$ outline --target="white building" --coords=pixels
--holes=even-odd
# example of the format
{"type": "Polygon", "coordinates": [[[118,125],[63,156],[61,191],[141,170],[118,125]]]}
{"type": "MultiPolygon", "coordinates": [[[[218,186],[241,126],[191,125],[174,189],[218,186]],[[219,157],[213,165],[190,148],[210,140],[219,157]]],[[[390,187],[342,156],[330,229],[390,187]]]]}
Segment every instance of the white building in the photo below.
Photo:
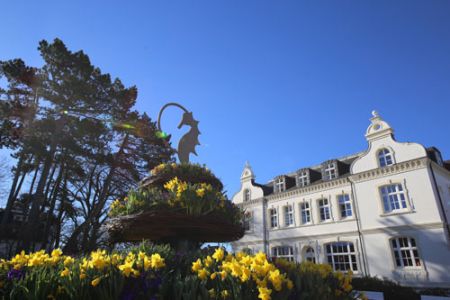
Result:
{"type": "Polygon", "coordinates": [[[326,161],[319,165],[300,169],[296,172],[276,177],[267,184],[257,184],[251,167],[247,163],[241,177],[241,189],[233,196],[232,201],[246,210],[246,235],[232,244],[234,250],[265,251],[269,256],[298,261],[309,260],[315,262],[331,264],[335,270],[351,270],[357,275],[367,275],[388,278],[409,286],[433,286],[450,287],[450,238],[449,234],[450,206],[450,162],[444,162],[438,149],[425,147],[416,143],[401,143],[394,140],[393,129],[374,111],[371,123],[366,132],[368,147],[366,151],[342,158],[326,161]]]}

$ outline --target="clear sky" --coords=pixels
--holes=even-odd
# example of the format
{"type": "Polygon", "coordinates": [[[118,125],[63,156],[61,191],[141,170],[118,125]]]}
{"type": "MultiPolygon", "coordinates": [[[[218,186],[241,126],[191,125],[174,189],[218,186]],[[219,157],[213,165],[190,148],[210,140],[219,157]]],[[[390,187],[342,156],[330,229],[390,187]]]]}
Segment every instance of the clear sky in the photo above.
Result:
{"type": "MultiPolygon", "coordinates": [[[[364,136],[371,110],[375,109],[396,129],[396,138],[401,141],[416,141],[428,146],[438,146],[446,160],[450,158],[450,1],[427,0],[421,1],[209,1],[1,1],[0,60],[21,57],[30,65],[39,66],[42,62],[36,49],[40,40],[61,38],[72,51],[83,49],[89,56],[94,65],[120,79],[127,85],[137,85],[139,92],[137,108],[155,118],[161,106],[168,101],[180,102],[195,113],[201,131],[199,157],[192,160],[208,165],[223,181],[230,196],[239,189],[239,178],[246,159],[251,163],[259,182],[266,182],[275,176],[330,159],[365,150],[367,146],[364,136]]],[[[163,130],[174,133],[182,113],[173,108],[164,115],[163,130]]]]}

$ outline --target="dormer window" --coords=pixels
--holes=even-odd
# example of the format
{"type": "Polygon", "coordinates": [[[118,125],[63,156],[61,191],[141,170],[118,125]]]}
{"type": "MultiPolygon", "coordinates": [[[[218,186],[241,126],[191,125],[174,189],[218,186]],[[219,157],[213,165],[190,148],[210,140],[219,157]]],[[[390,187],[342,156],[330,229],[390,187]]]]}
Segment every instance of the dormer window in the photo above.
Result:
{"type": "Polygon", "coordinates": [[[325,180],[331,180],[337,178],[336,165],[335,163],[327,163],[324,170],[325,180]]]}
{"type": "Polygon", "coordinates": [[[302,187],[303,187],[309,184],[310,183],[308,171],[299,171],[297,177],[297,186],[302,187]]]}
{"type": "Polygon", "coordinates": [[[250,201],[251,199],[251,193],[249,189],[245,189],[243,195],[244,193],[244,202],[250,201]]]}
{"type": "Polygon", "coordinates": [[[388,166],[393,164],[394,162],[392,153],[388,149],[384,148],[378,152],[378,156],[379,166],[382,167],[388,166]]]}
{"type": "Polygon", "coordinates": [[[275,179],[274,188],[274,192],[279,193],[277,192],[282,192],[286,190],[286,185],[285,178],[283,177],[277,177],[279,178],[275,179]]]}

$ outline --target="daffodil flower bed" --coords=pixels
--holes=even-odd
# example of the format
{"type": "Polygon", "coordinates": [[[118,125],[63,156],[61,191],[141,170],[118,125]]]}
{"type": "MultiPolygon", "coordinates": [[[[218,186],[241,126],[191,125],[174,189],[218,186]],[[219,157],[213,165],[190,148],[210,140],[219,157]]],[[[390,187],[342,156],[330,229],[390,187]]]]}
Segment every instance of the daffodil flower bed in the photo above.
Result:
{"type": "Polygon", "coordinates": [[[130,288],[140,282],[145,282],[149,288],[140,290],[136,295],[145,297],[149,297],[157,294],[157,288],[151,288],[151,283],[156,280],[160,280],[160,270],[165,267],[165,259],[157,253],[149,255],[141,251],[137,253],[131,252],[126,254],[116,253],[108,253],[104,250],[98,250],[92,253],[87,257],[77,258],[63,255],[61,249],[56,249],[49,255],[43,251],[27,254],[21,252],[8,261],[0,260],[0,298],[6,299],[122,299],[127,297],[130,288]]]}
{"type": "Polygon", "coordinates": [[[109,253],[104,250],[98,250],[85,257],[74,257],[63,255],[60,249],[55,250],[50,254],[40,251],[29,254],[21,253],[8,260],[0,260],[0,299],[7,299],[186,299],[316,299],[354,299],[355,295],[351,290],[351,274],[334,273],[328,265],[315,265],[310,263],[298,264],[281,261],[271,262],[262,252],[252,256],[244,253],[229,254],[222,248],[218,248],[209,254],[193,253],[175,253],[171,250],[160,253],[136,249],[126,252],[115,252],[109,253]]]}

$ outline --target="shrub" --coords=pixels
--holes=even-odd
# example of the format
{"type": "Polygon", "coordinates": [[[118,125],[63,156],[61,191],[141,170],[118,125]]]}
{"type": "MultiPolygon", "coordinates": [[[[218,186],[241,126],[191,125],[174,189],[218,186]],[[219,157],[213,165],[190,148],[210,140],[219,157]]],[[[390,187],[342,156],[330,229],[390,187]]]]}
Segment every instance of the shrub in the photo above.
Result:
{"type": "Polygon", "coordinates": [[[352,291],[352,273],[333,272],[331,266],[327,264],[316,264],[309,262],[303,262],[299,264],[281,259],[277,259],[274,264],[281,270],[287,273],[288,277],[293,281],[294,287],[292,292],[291,299],[321,300],[324,299],[355,299],[355,295],[352,291]]]}
{"type": "Polygon", "coordinates": [[[409,287],[402,286],[392,281],[386,279],[382,279],[375,277],[362,277],[360,278],[353,278],[352,285],[356,290],[365,291],[373,291],[384,292],[384,300],[420,300],[420,296],[413,288],[409,287]]]}

